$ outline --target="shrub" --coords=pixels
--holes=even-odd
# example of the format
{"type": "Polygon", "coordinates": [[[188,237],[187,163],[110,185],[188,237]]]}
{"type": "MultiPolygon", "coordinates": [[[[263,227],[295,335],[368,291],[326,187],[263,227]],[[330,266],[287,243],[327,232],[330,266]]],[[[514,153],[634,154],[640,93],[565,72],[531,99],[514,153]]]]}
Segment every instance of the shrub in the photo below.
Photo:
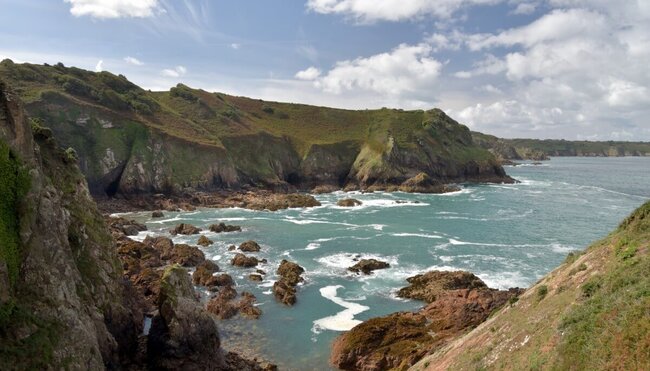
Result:
{"type": "Polygon", "coordinates": [[[262,111],[269,114],[273,114],[275,112],[273,108],[267,105],[265,105],[262,107],[262,111]]]}
{"type": "Polygon", "coordinates": [[[536,292],[537,300],[540,301],[544,299],[548,292],[548,287],[545,285],[540,285],[536,290],[536,292]]]}

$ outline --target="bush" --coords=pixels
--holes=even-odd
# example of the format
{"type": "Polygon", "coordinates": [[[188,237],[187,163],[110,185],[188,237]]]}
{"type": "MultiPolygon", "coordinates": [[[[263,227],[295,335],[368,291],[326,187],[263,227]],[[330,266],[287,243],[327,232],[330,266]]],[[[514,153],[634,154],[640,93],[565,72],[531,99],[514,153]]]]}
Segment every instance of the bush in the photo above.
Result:
{"type": "Polygon", "coordinates": [[[273,108],[267,105],[265,105],[262,107],[262,111],[269,114],[273,114],[275,112],[273,108]]]}
{"type": "Polygon", "coordinates": [[[600,289],[601,285],[600,279],[597,277],[582,285],[581,289],[583,294],[583,297],[587,298],[591,297],[600,289]]]}
{"type": "Polygon", "coordinates": [[[548,287],[545,285],[540,285],[536,290],[536,292],[537,300],[540,301],[544,299],[548,292],[548,287]]]}

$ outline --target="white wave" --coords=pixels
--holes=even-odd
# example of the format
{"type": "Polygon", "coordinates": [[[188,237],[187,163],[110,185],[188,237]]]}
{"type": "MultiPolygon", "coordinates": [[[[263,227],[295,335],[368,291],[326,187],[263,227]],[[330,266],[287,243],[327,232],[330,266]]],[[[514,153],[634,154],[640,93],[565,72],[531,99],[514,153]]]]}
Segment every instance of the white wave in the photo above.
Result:
{"type": "Polygon", "coordinates": [[[311,244],[310,242],[304,250],[313,250],[317,249],[321,247],[320,243],[318,243],[312,242],[311,244]]]}
{"type": "Polygon", "coordinates": [[[383,256],[375,254],[358,253],[340,253],[322,257],[314,260],[327,267],[346,269],[355,264],[362,259],[374,259],[383,261],[387,261],[392,266],[398,265],[398,259],[394,256],[383,256]]]}
{"type": "Polygon", "coordinates": [[[348,223],[336,222],[332,222],[324,220],[308,219],[295,219],[291,217],[286,217],[285,219],[281,219],[281,220],[300,225],[317,224],[325,224],[338,225],[352,227],[361,227],[358,225],[348,223]]]}
{"type": "Polygon", "coordinates": [[[498,273],[494,272],[489,272],[475,273],[479,278],[485,282],[488,287],[493,288],[499,289],[503,290],[515,287],[520,287],[524,288],[530,285],[530,280],[525,278],[519,271],[507,271],[498,273]]]}
{"type": "Polygon", "coordinates": [[[569,245],[565,245],[558,243],[554,243],[550,245],[552,250],[555,252],[562,253],[567,253],[569,252],[578,250],[578,248],[569,245]]]}
{"type": "Polygon", "coordinates": [[[439,259],[444,262],[452,262],[454,259],[454,257],[450,256],[438,256],[439,259]]]}
{"type": "Polygon", "coordinates": [[[474,192],[474,189],[468,188],[463,188],[458,191],[448,192],[446,193],[438,194],[438,196],[456,196],[465,194],[469,194],[474,192]]]}
{"type": "Polygon", "coordinates": [[[354,316],[370,309],[369,307],[360,304],[347,301],[337,296],[337,290],[344,287],[340,285],[335,286],[328,286],[324,287],[319,290],[322,296],[327,299],[347,309],[339,312],[334,315],[326,317],[313,321],[312,333],[313,332],[317,334],[324,330],[343,331],[347,331],[351,329],[362,322],[362,321],[354,319],[354,316]]]}
{"type": "Polygon", "coordinates": [[[179,221],[183,219],[180,214],[176,216],[171,218],[165,219],[157,219],[148,221],[148,223],[155,224],[162,224],[175,221],[179,221]]]}
{"type": "Polygon", "coordinates": [[[442,236],[429,234],[419,233],[393,233],[390,235],[398,237],[417,237],[431,239],[439,239],[443,238],[442,236]]]}

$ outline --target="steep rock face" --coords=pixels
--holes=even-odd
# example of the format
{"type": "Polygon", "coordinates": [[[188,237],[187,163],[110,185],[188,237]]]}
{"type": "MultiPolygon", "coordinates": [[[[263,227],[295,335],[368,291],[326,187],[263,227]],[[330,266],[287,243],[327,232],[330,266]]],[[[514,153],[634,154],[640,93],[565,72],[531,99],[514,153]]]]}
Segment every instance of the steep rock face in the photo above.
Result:
{"type": "Polygon", "coordinates": [[[149,358],[149,368],[163,370],[217,370],[225,368],[224,358],[220,350],[220,341],[216,323],[204,309],[200,307],[187,271],[179,266],[172,266],[167,268],[163,274],[161,282],[161,291],[159,299],[159,314],[153,317],[149,336],[147,353],[149,358]]]}
{"type": "Polygon", "coordinates": [[[459,335],[464,331],[481,323],[495,310],[507,302],[509,298],[519,295],[519,289],[503,291],[488,288],[479,278],[468,272],[448,272],[435,271],[409,278],[410,286],[401,290],[399,296],[424,300],[429,304],[417,312],[400,312],[381,317],[373,318],[358,325],[348,332],[338,337],[333,344],[330,360],[336,367],[347,370],[365,370],[406,369],[427,354],[431,353],[459,335]]]}
{"type": "Polygon", "coordinates": [[[74,154],[57,149],[48,130],[41,128],[35,129],[36,142],[32,140],[32,130],[15,95],[0,81],[0,143],[3,166],[9,162],[15,163],[10,177],[2,176],[4,182],[12,182],[8,193],[2,193],[6,201],[13,192],[12,204],[2,204],[2,224],[8,234],[16,237],[11,246],[3,244],[0,259],[4,278],[1,304],[0,368],[42,368],[99,369],[127,362],[137,348],[137,338],[142,320],[141,315],[129,309],[129,291],[122,279],[111,236],[90,197],[85,181],[74,164],[74,154]]]}
{"type": "Polygon", "coordinates": [[[94,195],[122,195],[168,193],[201,190],[208,191],[254,187],[280,191],[297,189],[307,190],[317,186],[385,187],[396,186],[422,172],[440,183],[472,181],[510,181],[492,155],[474,144],[468,129],[452,120],[439,110],[422,111],[382,110],[353,111],[261,101],[198,90],[180,85],[167,92],[147,92],[123,78],[106,72],[96,73],[74,68],[18,64],[7,60],[0,63],[0,75],[10,80],[28,101],[27,108],[31,116],[47,122],[63,145],[73,147],[78,152],[80,165],[94,195]]]}

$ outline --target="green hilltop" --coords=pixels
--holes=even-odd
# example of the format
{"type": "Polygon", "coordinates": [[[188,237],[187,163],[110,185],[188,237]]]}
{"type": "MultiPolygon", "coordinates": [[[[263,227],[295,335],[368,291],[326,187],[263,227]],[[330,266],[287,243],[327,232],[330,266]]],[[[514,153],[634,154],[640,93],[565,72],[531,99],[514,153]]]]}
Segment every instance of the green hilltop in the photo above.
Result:
{"type": "Polygon", "coordinates": [[[92,191],[97,194],[108,193],[173,192],[189,187],[197,189],[216,189],[252,186],[277,189],[295,188],[306,189],[319,185],[384,188],[397,186],[423,172],[433,184],[470,181],[510,181],[491,153],[475,144],[468,128],[454,121],[438,109],[409,111],[395,109],[347,110],[288,103],[271,102],[204,91],[180,84],[168,91],[154,92],[142,89],[122,76],[106,72],[92,72],[60,64],[54,65],[17,64],[5,59],[0,64],[0,78],[6,81],[22,99],[34,125],[51,128],[60,143],[75,149],[92,191]]]}

